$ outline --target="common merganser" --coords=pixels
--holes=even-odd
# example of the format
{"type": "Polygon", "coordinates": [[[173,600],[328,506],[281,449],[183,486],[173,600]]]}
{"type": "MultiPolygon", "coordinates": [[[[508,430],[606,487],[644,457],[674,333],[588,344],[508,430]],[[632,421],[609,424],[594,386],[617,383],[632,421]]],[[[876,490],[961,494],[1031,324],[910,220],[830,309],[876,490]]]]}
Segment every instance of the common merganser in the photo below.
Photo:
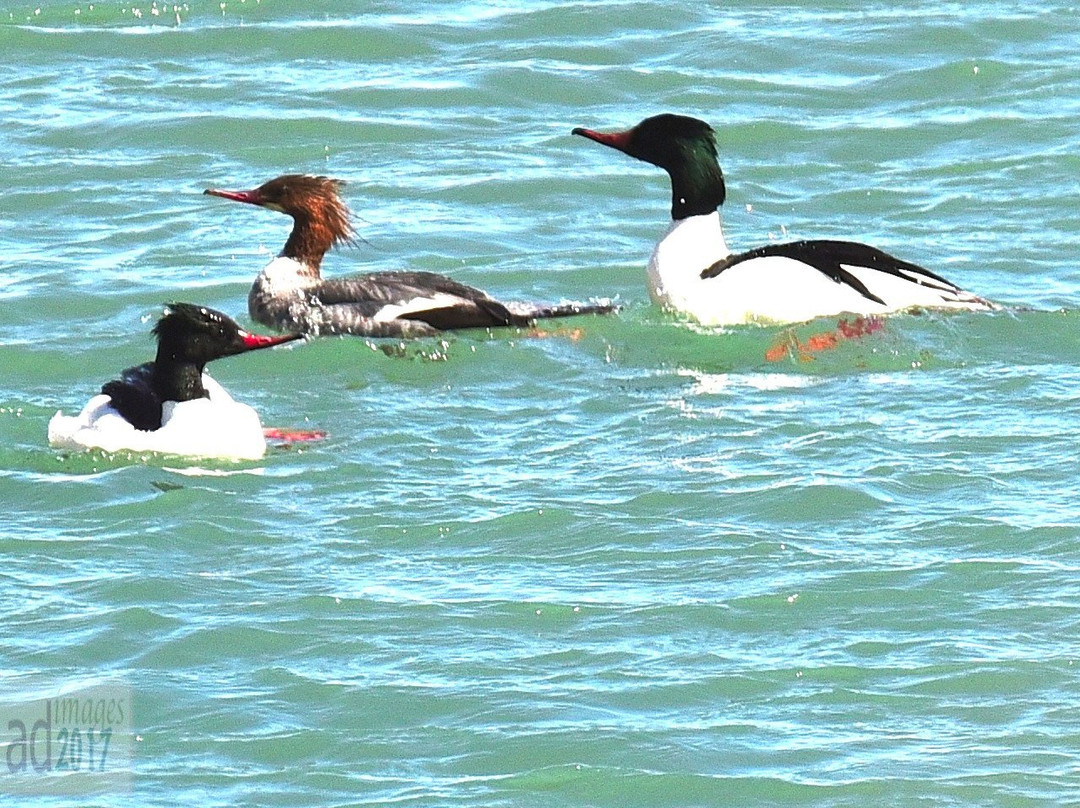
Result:
{"type": "Polygon", "coordinates": [[[299,339],[302,335],[263,336],[244,331],[231,318],[215,310],[186,303],[171,303],[153,329],[158,342],[156,360],[124,370],[120,379],[106,383],[77,416],[65,416],[59,410],[48,423],[48,440],[53,447],[82,450],[101,449],[111,453],[123,450],[230,459],[261,459],[267,447],[259,417],[253,407],[237,402],[203,370],[208,361],[299,339]]]}
{"type": "Polygon", "coordinates": [[[314,334],[350,334],[371,337],[426,337],[444,330],[528,325],[538,319],[611,312],[615,307],[609,303],[543,305],[499,302],[480,290],[435,273],[421,271],[372,273],[324,280],[319,272],[325,253],[335,245],[351,242],[353,235],[349,211],[341,197],[343,181],[322,176],[282,175],[248,191],[208,189],[203,193],[288,214],[295,223],[281,253],[261,271],[247,297],[251,318],[272,328],[314,334]]]}
{"type": "Polygon", "coordinates": [[[651,298],[660,305],[689,315],[704,325],[731,325],[745,323],[790,323],[845,313],[876,315],[916,308],[986,310],[998,306],[964,290],[935,273],[867,245],[849,241],[809,240],[772,244],[735,255],[729,250],[722,230],[719,209],[725,199],[725,185],[718,161],[713,128],[703,121],[682,115],[663,114],[645,119],[627,131],[607,133],[576,127],[572,132],[664,169],[670,175],[672,190],[672,222],[651,255],[647,271],[651,298]]]}

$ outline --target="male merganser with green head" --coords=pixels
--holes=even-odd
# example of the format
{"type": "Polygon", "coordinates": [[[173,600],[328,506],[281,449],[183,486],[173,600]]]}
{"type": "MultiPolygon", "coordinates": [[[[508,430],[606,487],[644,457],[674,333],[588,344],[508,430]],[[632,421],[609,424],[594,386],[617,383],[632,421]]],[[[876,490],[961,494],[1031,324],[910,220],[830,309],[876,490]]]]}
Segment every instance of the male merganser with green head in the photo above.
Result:
{"type": "Polygon", "coordinates": [[[751,322],[789,323],[845,313],[877,315],[917,308],[988,310],[996,305],[964,290],[931,271],[867,245],[850,241],[810,240],[772,244],[735,255],[728,249],[718,212],[725,199],[725,184],[718,161],[713,128],[701,120],[681,115],[663,114],[648,118],[627,131],[607,133],[577,127],[572,132],[664,169],[670,175],[672,190],[672,223],[652,253],[648,268],[649,293],[658,304],[686,314],[705,325],[731,325],[751,322]]]}

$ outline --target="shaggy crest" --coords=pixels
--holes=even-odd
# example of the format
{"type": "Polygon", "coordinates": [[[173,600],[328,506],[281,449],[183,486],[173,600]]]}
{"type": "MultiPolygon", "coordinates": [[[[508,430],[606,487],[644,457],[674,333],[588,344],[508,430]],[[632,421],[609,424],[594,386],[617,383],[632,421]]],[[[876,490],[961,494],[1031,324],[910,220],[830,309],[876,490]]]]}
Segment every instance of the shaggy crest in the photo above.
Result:
{"type": "Polygon", "coordinates": [[[345,182],[328,177],[299,174],[289,174],[274,178],[251,190],[237,191],[207,188],[206,194],[261,207],[289,215],[293,220],[293,228],[282,252],[283,256],[294,259],[304,265],[309,273],[317,277],[324,254],[337,244],[351,244],[355,237],[350,220],[350,213],[341,196],[345,182]]]}
{"type": "Polygon", "coordinates": [[[280,176],[265,183],[255,190],[261,205],[290,215],[295,221],[323,229],[330,240],[330,246],[351,243],[355,238],[350,212],[341,195],[345,185],[343,180],[323,176],[293,174],[280,176]]]}

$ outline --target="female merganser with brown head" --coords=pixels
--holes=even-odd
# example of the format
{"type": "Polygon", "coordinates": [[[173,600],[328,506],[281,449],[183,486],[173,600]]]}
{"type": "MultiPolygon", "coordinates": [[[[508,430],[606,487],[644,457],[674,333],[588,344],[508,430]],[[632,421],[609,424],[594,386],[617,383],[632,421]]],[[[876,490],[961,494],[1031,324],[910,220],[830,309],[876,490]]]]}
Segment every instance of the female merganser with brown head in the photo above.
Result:
{"type": "Polygon", "coordinates": [[[718,161],[713,128],[701,120],[671,113],[648,118],[625,132],[604,133],[577,127],[572,132],[664,169],[670,175],[672,190],[672,223],[655,248],[647,268],[650,293],[655,302],[688,315],[705,325],[731,325],[751,322],[788,323],[844,313],[870,315],[891,313],[913,308],[988,310],[997,306],[954,285],[937,274],[865,244],[847,241],[809,240],[763,246],[740,254],[732,254],[724,239],[718,210],[725,200],[725,185],[718,161]]]}
{"type": "Polygon", "coordinates": [[[348,209],[340,196],[344,182],[323,176],[283,175],[248,191],[206,190],[206,194],[255,205],[286,214],[294,220],[293,229],[280,255],[261,271],[250,291],[248,301],[251,318],[272,328],[314,334],[351,334],[370,337],[425,337],[443,330],[528,325],[538,319],[611,312],[615,307],[609,304],[576,304],[543,305],[499,302],[480,290],[432,272],[381,272],[324,280],[319,273],[323,257],[331,247],[352,241],[353,233],[348,209]]]}
{"type": "Polygon", "coordinates": [[[258,414],[250,406],[236,402],[203,370],[208,361],[299,339],[302,335],[265,336],[248,333],[219,311],[186,303],[171,303],[153,329],[158,341],[156,360],[124,370],[120,379],[105,383],[100,394],[90,400],[78,416],[66,416],[58,411],[48,423],[49,444],[57,448],[147,452],[232,459],[258,459],[265,454],[266,444],[258,414]]]}

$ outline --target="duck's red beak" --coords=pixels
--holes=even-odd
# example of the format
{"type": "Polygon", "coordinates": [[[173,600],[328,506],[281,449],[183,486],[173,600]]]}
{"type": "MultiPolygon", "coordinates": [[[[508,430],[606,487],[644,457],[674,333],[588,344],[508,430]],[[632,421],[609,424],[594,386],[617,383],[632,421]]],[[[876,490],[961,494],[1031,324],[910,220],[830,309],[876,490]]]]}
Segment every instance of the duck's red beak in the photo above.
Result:
{"type": "Polygon", "coordinates": [[[262,201],[260,196],[256,190],[240,191],[233,191],[217,189],[206,189],[203,194],[220,197],[230,200],[256,205],[261,205],[262,201]]]}
{"type": "Polygon", "coordinates": [[[609,133],[600,132],[584,128],[579,127],[572,130],[571,134],[581,136],[624,152],[627,150],[633,130],[609,133]]]}
{"type": "Polygon", "coordinates": [[[240,328],[239,336],[247,350],[255,350],[270,347],[303,338],[303,334],[288,334],[277,336],[270,336],[250,333],[240,328]]]}

